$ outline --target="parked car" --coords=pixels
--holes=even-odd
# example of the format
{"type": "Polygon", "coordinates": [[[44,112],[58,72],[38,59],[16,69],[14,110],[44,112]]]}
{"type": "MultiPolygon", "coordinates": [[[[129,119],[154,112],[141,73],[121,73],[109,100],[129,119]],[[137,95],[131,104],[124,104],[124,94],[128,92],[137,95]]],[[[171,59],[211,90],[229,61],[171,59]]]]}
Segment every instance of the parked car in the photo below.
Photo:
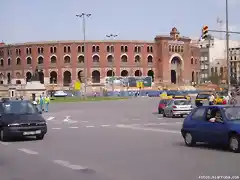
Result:
{"type": "Polygon", "coordinates": [[[240,106],[233,106],[214,105],[210,106],[202,106],[194,109],[189,116],[185,118],[181,131],[182,135],[187,146],[194,146],[196,143],[201,142],[211,144],[217,144],[221,145],[228,146],[231,151],[236,152],[240,152],[240,106]]]}
{"type": "Polygon", "coordinates": [[[193,108],[192,103],[191,105],[191,101],[184,99],[172,99],[164,109],[163,116],[164,117],[170,117],[179,116],[183,117],[185,115],[191,114],[190,113],[193,108]]]}
{"type": "Polygon", "coordinates": [[[161,99],[158,105],[158,113],[161,114],[164,112],[164,109],[171,100],[172,99],[161,99]]]}
{"type": "Polygon", "coordinates": [[[57,91],[54,93],[54,97],[65,97],[69,95],[63,91],[57,91]]]}
{"type": "Polygon", "coordinates": [[[25,100],[20,101],[16,100],[5,100],[0,102],[0,140],[2,141],[6,141],[9,139],[17,137],[22,137],[35,136],[37,140],[42,140],[47,132],[47,125],[45,120],[41,114],[41,112],[33,105],[31,101],[25,100]]]}

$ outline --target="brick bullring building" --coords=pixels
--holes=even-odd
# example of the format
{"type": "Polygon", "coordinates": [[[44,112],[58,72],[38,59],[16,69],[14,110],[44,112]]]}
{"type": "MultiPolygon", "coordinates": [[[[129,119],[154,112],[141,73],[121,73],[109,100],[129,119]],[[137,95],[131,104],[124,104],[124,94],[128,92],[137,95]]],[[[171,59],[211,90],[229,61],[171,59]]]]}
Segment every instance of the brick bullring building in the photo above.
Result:
{"type": "Polygon", "coordinates": [[[200,69],[199,58],[199,49],[191,44],[191,39],[185,37],[181,37],[176,28],[173,28],[169,36],[156,36],[155,40],[151,42],[141,41],[87,41],[85,49],[82,41],[63,41],[39,42],[7,45],[3,43],[0,46],[0,84],[24,84],[31,80],[32,75],[36,67],[41,70],[40,79],[43,84],[55,84],[67,86],[71,84],[78,79],[82,80],[84,75],[84,60],[87,59],[87,78],[90,84],[100,84],[104,78],[113,74],[116,76],[153,76],[155,82],[160,83],[188,84],[199,81],[199,73],[200,69]]]}

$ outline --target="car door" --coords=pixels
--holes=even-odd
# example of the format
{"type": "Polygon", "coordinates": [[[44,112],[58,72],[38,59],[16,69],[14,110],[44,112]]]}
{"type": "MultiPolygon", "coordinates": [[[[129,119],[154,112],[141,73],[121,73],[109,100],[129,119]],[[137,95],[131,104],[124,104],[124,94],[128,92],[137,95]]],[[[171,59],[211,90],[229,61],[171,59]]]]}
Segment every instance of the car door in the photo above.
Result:
{"type": "Polygon", "coordinates": [[[195,141],[199,142],[203,142],[205,139],[205,138],[202,127],[205,122],[204,123],[205,118],[203,117],[205,117],[206,109],[205,107],[198,107],[200,108],[196,108],[192,114],[190,119],[192,120],[188,121],[187,126],[187,131],[191,132],[195,141]]]}
{"type": "Polygon", "coordinates": [[[220,109],[221,108],[215,107],[209,107],[207,111],[205,120],[202,129],[203,127],[203,131],[206,137],[206,142],[213,143],[218,143],[225,142],[227,141],[228,133],[228,128],[226,123],[224,122],[223,117],[224,117],[220,109]],[[220,111],[223,122],[211,122],[208,120],[214,116],[216,111],[220,111]]]}

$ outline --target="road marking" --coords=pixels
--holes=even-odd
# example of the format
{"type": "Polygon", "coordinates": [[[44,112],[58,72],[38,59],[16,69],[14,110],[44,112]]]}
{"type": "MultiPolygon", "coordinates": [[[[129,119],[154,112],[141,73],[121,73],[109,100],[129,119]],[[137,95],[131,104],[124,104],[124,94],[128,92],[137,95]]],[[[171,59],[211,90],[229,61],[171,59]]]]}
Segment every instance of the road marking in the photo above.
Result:
{"type": "Polygon", "coordinates": [[[61,165],[61,166],[69,168],[75,170],[84,170],[88,169],[88,168],[78,165],[73,165],[68,162],[69,161],[57,160],[52,161],[56,164],[61,165]]]}
{"type": "Polygon", "coordinates": [[[74,129],[78,129],[80,127],[70,127],[68,128],[74,129]]]}
{"type": "Polygon", "coordinates": [[[143,125],[145,125],[145,126],[158,125],[160,123],[147,123],[143,125]]]}
{"type": "Polygon", "coordinates": [[[87,128],[92,128],[96,126],[94,126],[84,126],[87,128]]]}
{"type": "Polygon", "coordinates": [[[71,120],[67,121],[69,124],[77,123],[77,121],[72,121],[71,120]]]}
{"type": "Polygon", "coordinates": [[[148,123],[143,125],[146,126],[157,126],[170,125],[178,125],[183,123],[181,122],[165,123],[165,122],[163,123],[148,123]]]}
{"type": "Polygon", "coordinates": [[[4,142],[0,142],[1,144],[6,146],[12,143],[4,142]]]}
{"type": "Polygon", "coordinates": [[[70,119],[70,116],[66,116],[64,120],[62,121],[66,122],[70,121],[69,117],[70,119]]]}
{"type": "Polygon", "coordinates": [[[132,121],[139,121],[141,119],[137,118],[133,118],[132,121]]]}
{"type": "Polygon", "coordinates": [[[87,123],[89,121],[81,121],[81,123],[87,123]]]}
{"type": "Polygon", "coordinates": [[[111,125],[101,125],[101,127],[109,127],[111,125]]]}
{"type": "Polygon", "coordinates": [[[39,153],[28,149],[20,148],[22,149],[18,149],[18,150],[23,152],[27,154],[36,155],[39,153]]]}
{"type": "Polygon", "coordinates": [[[133,126],[140,126],[142,124],[130,124],[133,126]]]}
{"type": "Polygon", "coordinates": [[[115,127],[121,128],[125,128],[135,130],[140,130],[149,131],[156,132],[169,133],[176,134],[180,134],[180,132],[178,131],[164,129],[160,129],[148,128],[137,127],[126,125],[120,125],[122,126],[118,125],[115,127]]]}
{"type": "Polygon", "coordinates": [[[157,119],[164,119],[162,117],[158,117],[157,119]]]}
{"type": "Polygon", "coordinates": [[[56,117],[50,117],[46,120],[49,121],[50,121],[54,119],[56,117]]]}
{"type": "Polygon", "coordinates": [[[58,130],[62,128],[60,128],[51,128],[54,130],[58,130]]]}

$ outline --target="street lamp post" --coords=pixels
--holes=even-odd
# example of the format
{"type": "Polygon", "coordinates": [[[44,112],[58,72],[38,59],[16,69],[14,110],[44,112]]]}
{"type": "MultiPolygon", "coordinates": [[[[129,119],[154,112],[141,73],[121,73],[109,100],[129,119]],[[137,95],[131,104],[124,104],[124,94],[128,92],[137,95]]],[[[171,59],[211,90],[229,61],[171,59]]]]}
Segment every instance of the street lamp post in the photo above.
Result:
{"type": "Polygon", "coordinates": [[[229,57],[229,32],[228,17],[228,0],[226,0],[226,54],[227,58],[226,56],[227,61],[228,75],[228,92],[230,92],[231,84],[231,69],[229,57]]]}
{"type": "MultiPolygon", "coordinates": [[[[113,55],[112,67],[111,65],[112,73],[112,92],[114,92],[114,57],[113,55]]],[[[112,40],[119,35],[114,34],[110,34],[105,36],[110,39],[111,40],[112,40]]],[[[110,50],[111,52],[111,47],[110,50]]]]}
{"type": "Polygon", "coordinates": [[[84,49],[84,77],[85,75],[84,82],[84,95],[86,98],[87,86],[87,54],[86,39],[86,16],[87,18],[91,16],[91,14],[83,13],[79,14],[77,14],[76,17],[82,18],[83,21],[82,22],[83,33],[84,49]]]}

